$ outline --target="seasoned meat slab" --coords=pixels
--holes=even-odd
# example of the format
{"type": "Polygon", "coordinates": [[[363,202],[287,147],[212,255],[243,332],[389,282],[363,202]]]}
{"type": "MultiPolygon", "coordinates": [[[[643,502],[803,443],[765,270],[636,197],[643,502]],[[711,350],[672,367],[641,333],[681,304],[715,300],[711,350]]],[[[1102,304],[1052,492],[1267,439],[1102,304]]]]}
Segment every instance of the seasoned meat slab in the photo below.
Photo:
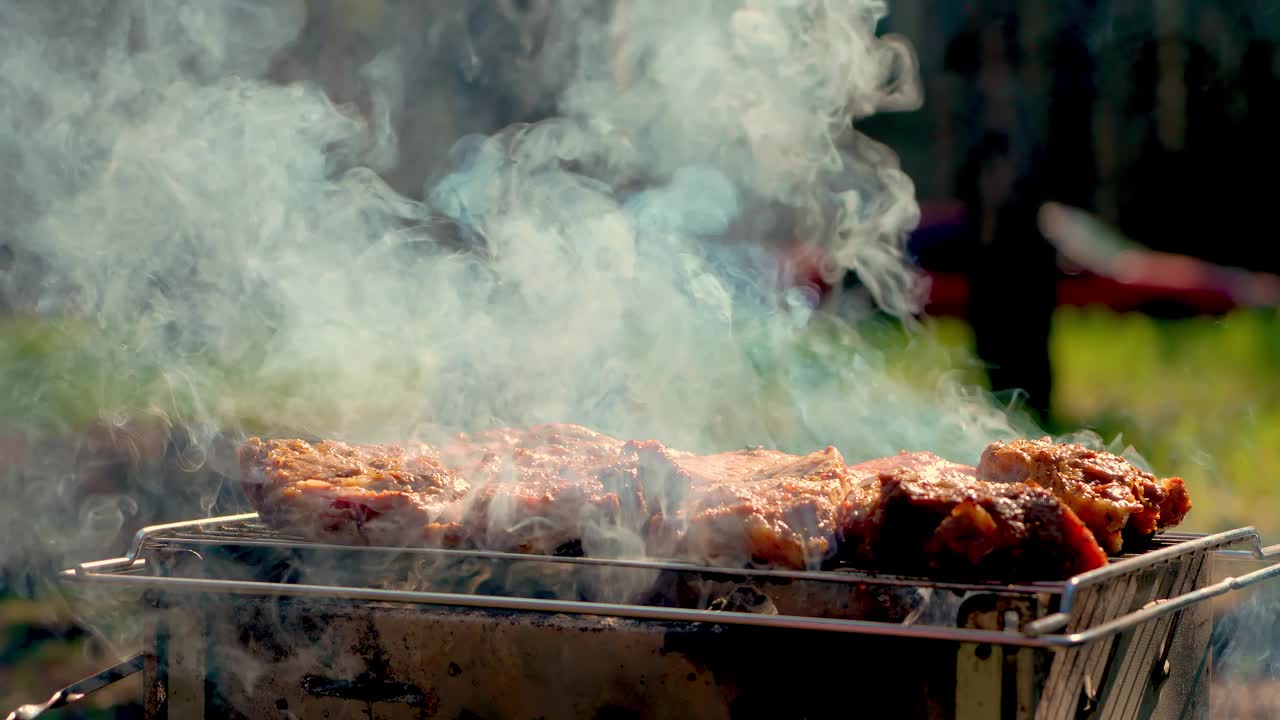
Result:
{"type": "Polygon", "coordinates": [[[424,533],[445,531],[437,522],[446,505],[465,496],[470,484],[440,463],[437,452],[425,445],[352,445],[335,441],[311,443],[301,440],[265,440],[251,438],[238,449],[244,490],[264,521],[273,526],[320,541],[396,546],[421,544],[424,533]]]}
{"type": "Polygon", "coordinates": [[[1038,440],[1025,440],[992,443],[984,452],[977,470],[978,477],[995,482],[1035,484],[1053,493],[1075,512],[1094,534],[1101,545],[1111,553],[1121,552],[1125,537],[1148,538],[1159,529],[1178,525],[1192,506],[1182,478],[1159,479],[1112,453],[1093,450],[1078,444],[1057,444],[1046,438],[1038,440]]]}
{"type": "Polygon", "coordinates": [[[563,552],[583,542],[584,537],[606,537],[627,532],[625,525],[638,523],[634,515],[624,516],[624,507],[634,509],[639,502],[635,486],[605,481],[618,476],[614,469],[622,462],[623,442],[577,425],[542,425],[526,431],[509,429],[458,435],[440,449],[441,460],[471,483],[471,492],[443,509],[441,524],[458,530],[449,544],[481,549],[544,554],[563,552]]]}
{"type": "Polygon", "coordinates": [[[681,557],[732,567],[749,563],[815,569],[833,557],[836,549],[837,521],[840,505],[852,487],[850,474],[841,454],[833,447],[801,457],[763,449],[749,449],[703,456],[668,450],[655,443],[638,447],[641,485],[652,510],[648,544],[652,554],[681,557]]]}
{"type": "Polygon", "coordinates": [[[1048,491],[1024,484],[993,483],[976,479],[973,467],[948,462],[928,453],[914,453],[873,461],[850,469],[862,478],[844,504],[840,520],[842,557],[855,565],[893,573],[950,576],[964,575],[995,579],[1063,578],[1105,565],[1108,558],[1079,518],[1048,491]]]}

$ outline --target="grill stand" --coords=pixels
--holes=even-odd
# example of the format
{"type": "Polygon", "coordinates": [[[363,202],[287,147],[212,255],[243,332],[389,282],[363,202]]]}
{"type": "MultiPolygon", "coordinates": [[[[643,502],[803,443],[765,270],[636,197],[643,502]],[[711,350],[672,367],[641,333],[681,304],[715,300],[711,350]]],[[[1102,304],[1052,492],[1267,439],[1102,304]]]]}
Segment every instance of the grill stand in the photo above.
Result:
{"type": "Polygon", "coordinates": [[[542,707],[545,717],[730,717],[808,717],[855,710],[901,717],[956,718],[1202,717],[1207,711],[1209,599],[1280,574],[1279,564],[1210,585],[1212,555],[1234,544],[1249,543],[1252,559],[1271,560],[1277,548],[1262,548],[1252,527],[1206,536],[1167,533],[1162,547],[1060,583],[960,584],[842,572],[815,573],[705,568],[676,563],[328,546],[263,534],[250,515],[152,527],[140,532],[128,557],[85,564],[63,573],[68,581],[138,586],[148,590],[147,706],[150,717],[348,717],[467,717],[537,716],[530,710],[542,707]],[[247,551],[306,553],[355,567],[393,552],[415,557],[482,559],[499,565],[552,563],[575,572],[643,572],[733,576],[768,588],[830,583],[852,598],[919,587],[935,596],[964,598],[951,622],[902,617],[892,621],[805,615],[789,609],[774,615],[550,597],[498,596],[433,589],[408,590],[353,584],[308,582],[292,574],[258,577],[264,569],[247,551]]]}
{"type": "Polygon", "coordinates": [[[832,716],[856,704],[865,717],[952,718],[1206,718],[1208,676],[1203,664],[1211,621],[1207,603],[1181,612],[1184,632],[1193,623],[1199,631],[1175,633],[1167,656],[1141,654],[1142,632],[1128,631],[1080,675],[1073,694],[1059,702],[1043,680],[1069,651],[975,643],[956,643],[743,626],[706,625],[440,607],[417,607],[281,598],[212,595],[200,598],[174,598],[154,616],[150,639],[158,661],[147,669],[149,719],[250,717],[505,718],[512,717],[775,718],[832,716]],[[1166,662],[1171,672],[1158,684],[1125,675],[1126,668],[1160,669],[1166,662]]]}

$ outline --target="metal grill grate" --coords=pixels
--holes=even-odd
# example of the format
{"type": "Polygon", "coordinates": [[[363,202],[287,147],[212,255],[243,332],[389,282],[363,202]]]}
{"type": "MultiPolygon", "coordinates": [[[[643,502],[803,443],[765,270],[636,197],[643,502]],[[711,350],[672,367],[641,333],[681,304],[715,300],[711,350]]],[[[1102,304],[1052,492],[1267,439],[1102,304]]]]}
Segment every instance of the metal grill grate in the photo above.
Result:
{"type": "MultiPolygon", "coordinates": [[[[660,571],[782,580],[796,580],[835,583],[852,583],[939,589],[960,592],[996,591],[1000,592],[1057,595],[1069,594],[1074,580],[1008,583],[985,581],[950,581],[864,572],[854,567],[839,566],[820,571],[777,570],[753,568],[723,568],[676,561],[536,555],[489,551],[430,548],[394,548],[324,544],[269,528],[254,514],[145,528],[134,542],[142,549],[189,548],[216,546],[258,547],[312,553],[357,553],[377,555],[415,555],[429,557],[464,559],[482,559],[522,563],[553,563],[566,565],[629,568],[660,571]]],[[[1192,543],[1204,544],[1206,536],[1192,533],[1170,532],[1154,537],[1145,552],[1125,554],[1111,559],[1110,567],[1142,566],[1144,557],[1159,562],[1157,551],[1165,551],[1192,543]]],[[[1223,534],[1221,542],[1192,550],[1216,549],[1237,543],[1240,539],[1223,534]]]]}
{"type": "Polygon", "coordinates": [[[1256,529],[1244,528],[1211,535],[1169,533],[1159,536],[1148,551],[1115,559],[1109,565],[1063,581],[1008,584],[989,582],[945,582],[928,579],[872,574],[844,568],[827,571],[798,571],[704,567],[687,563],[638,560],[543,556],[462,550],[362,547],[316,543],[268,529],[255,513],[156,526],[140,531],[127,557],[84,564],[64,572],[67,579],[116,584],[138,584],[179,591],[362,600],[553,613],[618,616],[637,619],[747,625],[909,637],[1032,647],[1074,647],[1105,639],[1185,607],[1280,574],[1280,564],[1177,595],[1178,588],[1168,587],[1171,595],[1157,594],[1144,604],[1135,605],[1138,585],[1149,589],[1151,579],[1173,565],[1247,542],[1254,557],[1268,560],[1278,551],[1262,548],[1256,529]],[[797,614],[762,614],[617,602],[600,602],[523,596],[389,589],[354,580],[337,584],[312,584],[288,576],[264,581],[239,579],[235,574],[180,577],[141,571],[150,555],[189,551],[194,556],[254,549],[310,554],[312,558],[329,556],[332,565],[387,567],[394,558],[433,557],[459,561],[483,560],[514,564],[541,563],[608,571],[626,569],[780,583],[806,582],[845,585],[860,591],[881,589],[885,592],[913,591],[961,597],[970,592],[1021,598],[1035,613],[999,630],[897,621],[865,620],[797,614]],[[355,552],[374,562],[341,562],[355,552]]]}

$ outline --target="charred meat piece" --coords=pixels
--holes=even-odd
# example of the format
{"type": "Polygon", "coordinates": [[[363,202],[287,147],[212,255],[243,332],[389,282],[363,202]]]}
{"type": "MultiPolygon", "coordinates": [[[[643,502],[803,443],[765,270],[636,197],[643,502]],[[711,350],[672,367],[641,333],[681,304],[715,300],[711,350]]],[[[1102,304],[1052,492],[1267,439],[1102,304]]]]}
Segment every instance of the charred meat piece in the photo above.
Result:
{"type": "Polygon", "coordinates": [[[950,463],[926,454],[909,454],[895,468],[884,461],[874,461],[868,474],[866,465],[850,468],[862,478],[843,504],[840,518],[842,559],[858,567],[900,574],[983,577],[994,579],[1057,579],[1103,566],[1108,559],[1086,527],[1074,513],[1048,491],[1027,485],[985,482],[975,478],[973,467],[950,463]]]}
{"type": "Polygon", "coordinates": [[[850,474],[840,453],[833,447],[801,457],[764,449],[741,450],[702,456],[641,444],[638,448],[640,483],[650,510],[649,547],[652,554],[683,557],[729,567],[756,564],[815,569],[833,557],[836,549],[837,519],[840,504],[851,488],[850,474]]]}
{"type": "Polygon", "coordinates": [[[425,533],[443,534],[450,530],[437,522],[446,505],[465,496],[470,485],[442,464],[432,448],[422,445],[355,445],[334,441],[311,443],[301,440],[265,440],[251,438],[238,449],[244,490],[266,523],[316,540],[392,546],[421,544],[425,533]]]}
{"type": "Polygon", "coordinates": [[[1181,522],[1192,505],[1182,478],[1160,479],[1138,468],[1115,454],[1090,449],[1080,444],[1059,444],[1045,438],[1040,440],[1023,440],[993,443],[984,451],[977,471],[978,477],[992,482],[1013,483],[1025,482],[1041,486],[1063,500],[1089,528],[1109,553],[1121,552],[1125,537],[1147,539],[1159,529],[1174,526],[1181,522]]]}

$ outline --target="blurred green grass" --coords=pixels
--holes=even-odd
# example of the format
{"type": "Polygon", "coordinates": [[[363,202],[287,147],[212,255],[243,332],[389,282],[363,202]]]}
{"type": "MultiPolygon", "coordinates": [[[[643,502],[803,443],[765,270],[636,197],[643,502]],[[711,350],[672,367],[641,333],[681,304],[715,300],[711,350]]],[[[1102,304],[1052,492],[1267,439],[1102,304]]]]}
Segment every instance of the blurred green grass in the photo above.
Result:
{"type": "Polygon", "coordinates": [[[1274,312],[1240,311],[1221,318],[1160,321],[1137,315],[1118,315],[1100,311],[1063,310],[1058,316],[1052,347],[1058,381],[1054,399],[1063,424],[1086,424],[1105,436],[1121,433],[1161,472],[1186,478],[1196,507],[1188,519],[1189,528],[1208,532],[1251,523],[1273,538],[1280,530],[1280,321],[1274,312]]]}

